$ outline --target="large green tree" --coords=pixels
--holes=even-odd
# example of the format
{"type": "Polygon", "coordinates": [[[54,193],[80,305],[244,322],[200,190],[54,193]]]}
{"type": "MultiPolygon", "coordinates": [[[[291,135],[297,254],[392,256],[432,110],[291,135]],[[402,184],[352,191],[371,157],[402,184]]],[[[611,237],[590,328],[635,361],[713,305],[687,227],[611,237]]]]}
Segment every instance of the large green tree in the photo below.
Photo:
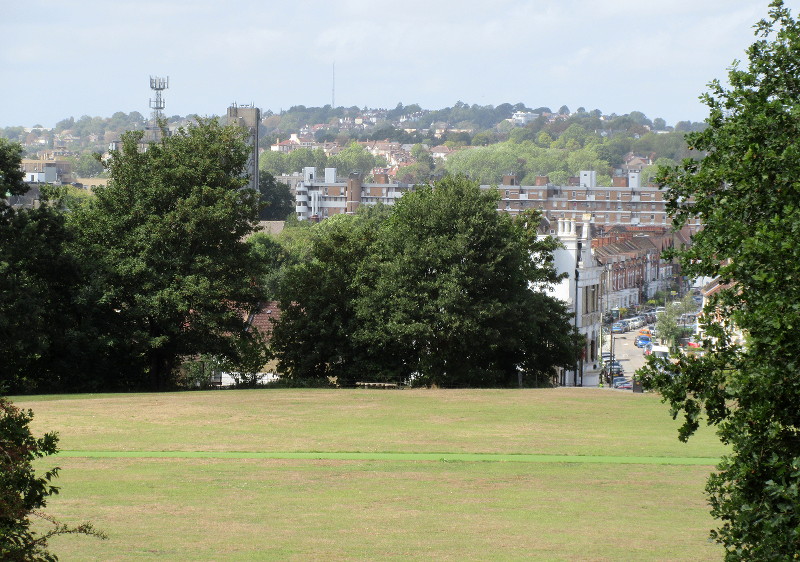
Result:
{"type": "Polygon", "coordinates": [[[684,441],[697,429],[701,416],[716,427],[721,440],[731,448],[709,479],[706,487],[713,515],[720,523],[711,535],[724,546],[728,560],[788,560],[800,557],[800,336],[800,247],[797,243],[800,225],[800,25],[779,0],[771,3],[768,17],[755,25],[758,38],[748,50],[749,61],[744,69],[735,63],[728,73],[728,87],[715,80],[703,99],[710,110],[706,129],[686,136],[691,147],[708,154],[700,161],[685,161],[681,167],[661,171],[660,181],[668,186],[669,203],[678,227],[693,217],[700,217],[705,227],[694,236],[693,245],[679,253],[686,275],[719,277],[724,287],[705,308],[705,355],[680,358],[677,363],[649,367],[646,383],[660,390],[675,416],[685,417],[679,436],[684,441]],[[747,340],[743,346],[731,333],[733,325],[747,340]]]}
{"type": "Polygon", "coordinates": [[[223,127],[213,120],[203,120],[153,144],[143,145],[141,131],[123,134],[121,150],[113,152],[107,164],[111,179],[107,187],[96,189],[96,197],[68,215],[77,237],[71,250],[92,269],[80,298],[101,333],[97,339],[103,346],[98,355],[123,359],[116,367],[125,374],[103,384],[107,387],[165,389],[181,357],[204,353],[235,361],[242,351],[242,342],[256,337],[245,329],[245,318],[264,296],[256,280],[262,273],[262,263],[249,258],[249,248],[244,239],[254,230],[259,213],[259,194],[247,188],[243,174],[248,152],[243,130],[234,126],[223,127]]]}
{"type": "Polygon", "coordinates": [[[0,138],[0,342],[0,382],[6,383],[8,391],[23,392],[58,389],[68,375],[70,359],[74,354],[75,316],[71,298],[79,280],[78,265],[64,249],[71,236],[65,227],[63,215],[51,205],[44,204],[36,208],[13,208],[7,196],[24,195],[28,190],[19,164],[23,147],[0,138]]]}
{"type": "Polygon", "coordinates": [[[278,298],[282,311],[281,321],[274,328],[270,347],[279,361],[278,370],[289,380],[297,384],[326,384],[329,378],[335,378],[339,385],[353,384],[360,377],[375,377],[376,365],[368,349],[355,340],[354,335],[358,327],[355,309],[359,294],[367,287],[358,287],[358,271],[371,254],[379,226],[388,212],[386,208],[380,206],[373,208],[366,208],[355,215],[336,215],[306,230],[290,229],[305,234],[309,246],[298,250],[296,241],[289,240],[288,249],[303,258],[286,268],[278,283],[278,298]]]}
{"type": "Polygon", "coordinates": [[[360,380],[407,382],[453,386],[507,386],[548,384],[556,366],[568,367],[574,363],[578,347],[565,306],[538,289],[558,279],[551,263],[553,240],[537,241],[538,213],[531,213],[515,219],[496,211],[498,192],[482,192],[478,185],[461,177],[445,179],[406,195],[390,210],[379,206],[365,208],[355,215],[336,215],[309,229],[310,252],[281,276],[279,293],[283,315],[274,330],[271,346],[283,372],[296,383],[312,381],[325,384],[332,377],[341,385],[350,385],[360,380]]]}
{"type": "Polygon", "coordinates": [[[513,386],[548,381],[556,366],[570,366],[576,356],[575,340],[569,321],[569,315],[562,303],[533,288],[558,281],[551,259],[556,245],[553,239],[537,240],[538,213],[533,211],[516,218],[497,212],[498,191],[482,191],[478,184],[461,177],[447,177],[431,186],[420,187],[397,202],[390,218],[382,225],[372,258],[360,271],[359,286],[368,287],[357,303],[358,341],[390,358],[401,379],[411,378],[417,383],[450,386],[513,386]]]}
{"type": "Polygon", "coordinates": [[[294,201],[289,186],[282,182],[278,182],[270,172],[262,170],[259,173],[259,186],[262,208],[259,215],[260,220],[271,221],[276,221],[285,220],[288,215],[294,211],[294,201]]]}

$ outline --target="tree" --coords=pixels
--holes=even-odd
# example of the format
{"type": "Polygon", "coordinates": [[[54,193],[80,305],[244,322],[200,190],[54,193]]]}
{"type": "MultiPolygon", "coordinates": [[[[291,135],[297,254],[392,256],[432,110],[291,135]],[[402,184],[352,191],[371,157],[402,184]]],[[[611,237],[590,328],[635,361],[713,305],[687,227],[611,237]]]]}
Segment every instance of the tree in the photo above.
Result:
{"type": "Polygon", "coordinates": [[[261,193],[260,201],[264,206],[261,210],[259,216],[259,220],[271,221],[284,220],[288,215],[294,211],[294,201],[289,186],[284,183],[276,181],[274,176],[265,170],[259,171],[259,189],[261,193]]]}
{"type": "Polygon", "coordinates": [[[534,212],[515,219],[496,211],[498,192],[482,192],[477,184],[462,178],[448,178],[405,195],[391,210],[383,206],[365,207],[355,215],[336,215],[310,228],[311,254],[287,268],[279,283],[279,300],[283,313],[272,334],[271,349],[287,379],[297,384],[325,384],[332,378],[340,385],[351,385],[367,376],[371,380],[454,386],[509,386],[550,384],[556,366],[572,366],[579,346],[564,304],[531,286],[545,286],[557,279],[552,263],[553,240],[537,241],[536,231],[541,217],[534,212]]]}
{"type": "Polygon", "coordinates": [[[374,381],[375,372],[369,351],[357,343],[353,336],[358,326],[355,314],[356,298],[360,289],[356,284],[356,272],[372,250],[379,223],[385,219],[389,209],[380,206],[368,208],[354,215],[337,215],[327,219],[309,229],[310,254],[287,268],[279,281],[277,294],[282,312],[280,321],[275,325],[270,343],[272,353],[278,360],[278,369],[286,379],[295,384],[328,384],[328,377],[335,378],[339,385],[351,385],[367,372],[374,381]]]}
{"type": "MultiPolygon", "coordinates": [[[[70,239],[62,214],[53,206],[45,204],[35,209],[29,208],[13,209],[5,195],[24,195],[28,187],[22,180],[23,175],[20,165],[22,149],[20,145],[0,139],[0,312],[0,381],[7,383],[7,390],[18,392],[59,389],[61,380],[67,377],[67,365],[74,349],[72,339],[76,323],[71,298],[79,282],[79,266],[64,249],[70,239]]],[[[41,195],[46,201],[46,192],[41,195]]]]}
{"type": "Polygon", "coordinates": [[[666,306],[664,311],[659,315],[656,326],[659,339],[675,351],[680,345],[680,338],[685,335],[685,327],[681,321],[682,315],[696,311],[696,305],[691,295],[686,295],[680,302],[670,303],[666,306]]]}
{"type": "Polygon", "coordinates": [[[322,149],[316,149],[312,150],[307,148],[300,149],[296,149],[289,153],[287,159],[287,166],[290,173],[302,172],[304,167],[314,167],[321,170],[327,166],[327,157],[322,149]]]}
{"type": "Polygon", "coordinates": [[[432,167],[425,163],[419,162],[398,168],[395,178],[398,182],[412,184],[422,184],[430,181],[432,174],[432,167]]]}
{"type": "Polygon", "coordinates": [[[646,372],[646,384],[659,390],[675,415],[684,415],[679,437],[685,441],[697,429],[702,414],[730,448],[705,486],[713,515],[720,523],[711,536],[724,546],[727,560],[789,560],[800,554],[800,438],[800,379],[797,375],[800,344],[797,329],[800,311],[800,248],[795,242],[800,224],[800,155],[797,140],[800,136],[800,86],[797,63],[800,58],[800,25],[779,0],[770,3],[769,16],[755,26],[758,38],[749,49],[746,69],[735,63],[728,73],[728,88],[715,79],[703,99],[710,111],[705,130],[687,135],[689,145],[707,154],[701,161],[686,160],[680,167],[662,170],[658,181],[668,186],[669,207],[678,227],[691,217],[700,217],[705,227],[694,235],[693,245],[678,252],[684,272],[691,277],[718,277],[723,287],[704,309],[704,356],[680,357],[676,364],[651,365],[646,372]],[[728,328],[731,323],[747,338],[742,346],[728,328]]]}
{"type": "Polygon", "coordinates": [[[288,157],[286,153],[279,152],[269,150],[271,151],[264,151],[259,158],[259,167],[261,171],[268,172],[274,176],[281,175],[289,173],[289,168],[288,157]]]}
{"type": "Polygon", "coordinates": [[[74,171],[77,176],[83,178],[95,177],[102,173],[104,169],[99,157],[99,154],[88,152],[81,153],[81,155],[74,159],[74,171]]]}
{"type": "Polygon", "coordinates": [[[106,347],[97,354],[110,360],[120,358],[115,367],[125,375],[105,382],[105,387],[166,389],[182,356],[206,353],[236,362],[244,341],[257,345],[257,334],[245,331],[245,318],[264,296],[255,280],[262,272],[260,262],[248,259],[249,248],[243,238],[254,231],[259,212],[259,194],[244,188],[247,180],[243,175],[248,153],[242,129],[234,126],[223,127],[210,118],[141,149],[142,132],[129,132],[122,136],[122,150],[112,152],[108,165],[111,180],[108,186],[96,190],[96,198],[68,215],[77,236],[71,252],[92,269],[79,299],[103,330],[98,340],[106,347]]]}
{"type": "Polygon", "coordinates": [[[34,437],[29,428],[33,415],[31,410],[20,410],[5,398],[0,397],[0,559],[10,561],[57,560],[56,556],[47,550],[48,540],[54,536],[65,534],[84,534],[107,538],[103,533],[97,531],[88,523],[72,528],[40,512],[41,508],[46,506],[48,498],[60,490],[50,483],[58,475],[59,469],[54,468],[39,476],[34,472],[33,463],[36,459],[57,453],[58,436],[54,433],[47,433],[39,438],[34,437]],[[31,530],[31,515],[52,523],[53,527],[42,535],[31,530]]]}
{"type": "Polygon", "coordinates": [[[431,186],[420,187],[397,202],[390,218],[381,224],[374,250],[360,271],[354,286],[370,288],[362,292],[356,305],[357,327],[356,340],[382,357],[384,372],[393,372],[395,380],[412,380],[417,384],[456,386],[513,386],[538,383],[552,375],[555,367],[573,364],[577,347],[564,304],[530,287],[554,283],[558,278],[552,264],[553,239],[537,241],[538,213],[532,212],[515,219],[496,210],[499,193],[481,190],[478,184],[461,177],[447,177],[431,186]]]}
{"type": "Polygon", "coordinates": [[[20,195],[25,193],[28,189],[27,185],[23,182],[24,174],[21,167],[21,162],[23,151],[22,146],[18,143],[14,142],[10,142],[4,138],[0,138],[0,212],[2,217],[6,217],[11,211],[5,199],[8,195],[20,195]]]}
{"type": "Polygon", "coordinates": [[[347,177],[350,173],[359,172],[365,176],[370,174],[376,164],[376,160],[374,156],[362,146],[357,143],[353,142],[346,148],[334,156],[330,158],[330,165],[338,170],[340,177],[347,177]]]}
{"type": "Polygon", "coordinates": [[[423,165],[427,167],[429,174],[435,166],[435,163],[430,153],[423,144],[416,144],[412,146],[411,155],[418,163],[423,165]]]}

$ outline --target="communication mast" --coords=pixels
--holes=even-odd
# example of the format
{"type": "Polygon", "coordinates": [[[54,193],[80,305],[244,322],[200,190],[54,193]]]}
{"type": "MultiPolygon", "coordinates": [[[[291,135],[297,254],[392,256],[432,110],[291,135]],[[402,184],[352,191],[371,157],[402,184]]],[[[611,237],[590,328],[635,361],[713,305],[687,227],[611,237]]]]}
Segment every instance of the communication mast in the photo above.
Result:
{"type": "Polygon", "coordinates": [[[150,76],[150,87],[154,94],[154,99],[149,99],[149,105],[152,110],[152,124],[148,128],[152,136],[152,141],[157,142],[161,135],[160,122],[164,116],[162,112],[165,107],[165,102],[162,97],[162,91],[169,87],[169,77],[165,78],[150,76]]]}

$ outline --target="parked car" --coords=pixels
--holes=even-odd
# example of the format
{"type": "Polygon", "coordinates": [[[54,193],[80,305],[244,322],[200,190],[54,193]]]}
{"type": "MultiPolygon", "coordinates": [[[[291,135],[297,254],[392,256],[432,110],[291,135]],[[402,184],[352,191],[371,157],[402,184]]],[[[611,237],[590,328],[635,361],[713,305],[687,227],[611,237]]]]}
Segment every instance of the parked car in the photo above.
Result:
{"type": "Polygon", "coordinates": [[[619,385],[624,383],[628,380],[626,377],[622,376],[615,376],[612,380],[612,388],[618,388],[619,385]]]}
{"type": "Polygon", "coordinates": [[[626,380],[623,382],[618,386],[616,388],[625,390],[626,389],[631,389],[631,391],[633,387],[633,383],[632,380],[626,380]]]}
{"type": "Polygon", "coordinates": [[[623,324],[619,323],[616,323],[612,325],[612,331],[611,329],[612,334],[620,334],[625,333],[625,329],[623,324]]]}

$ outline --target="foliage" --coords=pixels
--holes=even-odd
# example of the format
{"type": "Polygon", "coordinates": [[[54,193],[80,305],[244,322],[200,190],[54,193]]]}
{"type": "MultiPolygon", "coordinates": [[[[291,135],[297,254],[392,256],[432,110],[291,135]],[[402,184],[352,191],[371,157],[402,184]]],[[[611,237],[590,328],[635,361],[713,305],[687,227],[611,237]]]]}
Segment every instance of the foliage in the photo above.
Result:
{"type": "Polygon", "coordinates": [[[359,284],[372,287],[356,304],[360,324],[357,337],[393,360],[392,368],[419,384],[447,386],[513,386],[548,373],[552,366],[570,362],[568,314],[553,300],[530,288],[532,284],[556,282],[556,275],[549,260],[554,246],[553,240],[537,241],[538,214],[532,213],[515,219],[496,211],[498,192],[482,192],[477,184],[458,177],[447,177],[432,186],[421,187],[399,200],[391,217],[380,229],[376,255],[361,271],[359,284]],[[567,354],[562,357],[548,356],[540,351],[551,347],[567,354]],[[546,330],[541,328],[545,316],[549,316],[546,330]]]}
{"type": "Polygon", "coordinates": [[[284,183],[276,181],[275,177],[267,171],[261,170],[259,179],[260,201],[263,206],[259,215],[259,220],[270,221],[284,220],[289,214],[294,212],[294,201],[289,186],[284,183]]]}
{"type": "Polygon", "coordinates": [[[758,38],[748,50],[749,61],[745,69],[735,63],[728,73],[729,88],[714,80],[703,98],[710,111],[705,130],[687,135],[689,145],[708,154],[700,162],[686,161],[678,168],[663,170],[659,181],[668,186],[669,205],[678,227],[691,217],[700,217],[705,227],[694,236],[694,244],[678,253],[687,275],[718,277],[723,287],[704,309],[704,355],[679,358],[678,364],[647,368],[648,386],[659,389],[675,415],[684,414],[680,437],[684,441],[697,429],[701,414],[717,427],[718,435],[731,449],[706,484],[712,513],[721,523],[711,536],[725,547],[728,560],[789,560],[800,555],[800,438],[800,380],[798,376],[800,345],[797,330],[800,320],[800,251],[796,241],[800,224],[800,157],[797,140],[800,135],[800,83],[796,64],[800,57],[800,25],[779,0],[770,3],[769,17],[755,25],[758,38]],[[745,334],[747,345],[740,345],[730,332],[729,322],[745,334]]]}
{"type": "Polygon", "coordinates": [[[0,397],[0,559],[7,561],[57,560],[56,556],[47,550],[48,540],[54,536],[65,534],[86,534],[105,539],[105,534],[97,531],[88,523],[72,528],[38,511],[46,505],[48,498],[60,490],[50,483],[58,475],[59,469],[55,467],[38,477],[32,466],[33,460],[57,453],[58,438],[55,433],[47,433],[39,438],[34,437],[28,427],[34,415],[31,410],[20,410],[5,398],[0,397]],[[31,530],[31,516],[37,516],[51,523],[53,527],[44,534],[38,535],[31,530]]]}
{"type": "Polygon", "coordinates": [[[682,315],[694,312],[698,308],[691,295],[687,294],[681,301],[667,304],[664,311],[658,317],[656,327],[659,339],[665,342],[668,346],[674,350],[678,347],[680,338],[684,335],[686,331],[684,326],[680,321],[682,315]]]}
{"type": "Polygon", "coordinates": [[[372,370],[368,350],[357,344],[353,337],[358,326],[355,311],[358,288],[355,284],[357,270],[368,256],[377,234],[378,225],[385,219],[387,209],[379,207],[353,215],[336,215],[314,226],[309,233],[310,252],[306,258],[291,266],[284,273],[278,288],[278,298],[282,312],[281,320],[274,327],[270,348],[278,359],[278,371],[295,384],[305,381],[327,382],[328,377],[336,377],[339,384],[353,384],[363,374],[372,370]]]}
{"type": "Polygon", "coordinates": [[[23,152],[22,146],[18,143],[9,141],[0,137],[0,212],[4,213],[8,212],[8,206],[5,200],[6,196],[24,194],[28,188],[23,182],[24,174],[20,165],[23,152]]]}
{"type": "Polygon", "coordinates": [[[554,240],[537,241],[538,214],[532,213],[515,218],[496,212],[497,192],[482,192],[478,185],[463,178],[446,178],[431,186],[420,187],[399,200],[390,215],[382,207],[370,207],[355,216],[337,215],[311,228],[311,257],[287,268],[279,289],[282,316],[273,333],[272,349],[279,361],[278,369],[294,380],[326,380],[334,377],[339,385],[349,385],[366,376],[370,380],[458,386],[507,386],[548,384],[554,368],[573,364],[577,347],[565,306],[542,292],[530,289],[532,284],[545,286],[558,280],[551,262],[554,240]]]}
{"type": "Polygon", "coordinates": [[[484,147],[476,147],[469,150],[459,151],[449,156],[445,164],[445,170],[454,175],[463,174],[483,184],[499,184],[505,174],[515,174],[522,180],[522,184],[533,184],[535,176],[550,176],[551,180],[556,177],[568,177],[576,175],[582,170],[597,170],[601,173],[610,173],[609,163],[600,158],[594,146],[571,150],[565,147],[559,148],[541,147],[530,141],[518,143],[510,141],[484,147]]]}
{"type": "Polygon", "coordinates": [[[400,167],[397,171],[395,178],[397,182],[411,184],[415,185],[427,183],[431,181],[432,171],[431,167],[427,164],[422,162],[400,167]]]}
{"type": "Polygon", "coordinates": [[[36,209],[13,209],[5,197],[6,193],[22,196],[28,188],[21,180],[20,162],[21,146],[0,139],[0,311],[0,342],[0,381],[6,383],[8,391],[25,392],[35,390],[43,380],[52,388],[58,388],[65,377],[65,365],[71,355],[76,319],[70,297],[79,282],[78,265],[64,249],[71,237],[66,228],[63,216],[47,203],[36,209]]]}
{"type": "Polygon", "coordinates": [[[385,163],[375,157],[362,146],[356,143],[351,143],[350,145],[329,159],[329,167],[337,168],[338,173],[341,177],[345,177],[354,172],[358,172],[365,176],[369,175],[374,167],[381,165],[385,165],[385,163]]]}
{"type": "Polygon", "coordinates": [[[77,177],[84,178],[96,177],[102,173],[104,169],[100,159],[100,153],[83,152],[80,156],[73,158],[73,171],[77,177]]]}
{"type": "Polygon", "coordinates": [[[244,343],[258,345],[254,334],[244,331],[246,315],[263,299],[262,290],[253,282],[262,272],[262,264],[248,259],[250,249],[243,239],[254,230],[258,215],[258,194],[243,188],[247,180],[242,176],[248,152],[241,128],[220,126],[215,120],[200,120],[197,124],[141,149],[142,132],[126,133],[121,150],[113,152],[107,165],[112,179],[107,187],[96,189],[96,197],[67,216],[77,238],[70,250],[89,268],[89,281],[78,296],[99,333],[95,350],[104,368],[117,376],[103,381],[104,388],[148,388],[154,390],[167,388],[181,356],[209,353],[237,361],[244,343]]]}

